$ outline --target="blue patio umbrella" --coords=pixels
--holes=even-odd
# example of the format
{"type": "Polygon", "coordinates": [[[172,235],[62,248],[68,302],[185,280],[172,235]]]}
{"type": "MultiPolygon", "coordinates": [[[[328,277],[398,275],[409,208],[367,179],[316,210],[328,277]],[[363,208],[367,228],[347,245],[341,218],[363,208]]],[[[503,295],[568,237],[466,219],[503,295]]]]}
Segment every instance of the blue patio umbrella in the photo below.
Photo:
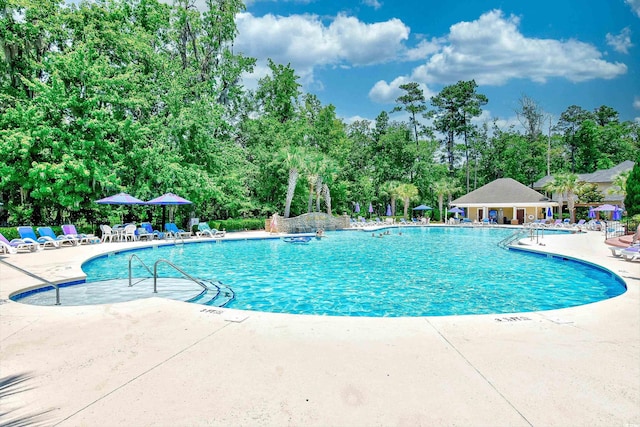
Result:
{"type": "Polygon", "coordinates": [[[192,204],[192,202],[172,193],[166,193],[163,195],[148,201],[146,204],[153,205],[177,205],[192,204]]]}
{"type": "Polygon", "coordinates": [[[622,217],[622,210],[620,209],[616,206],[616,208],[613,212],[612,220],[617,221],[619,221],[622,217]]]}
{"type": "Polygon", "coordinates": [[[551,206],[547,207],[546,213],[546,217],[548,218],[552,218],[553,216],[553,212],[551,207],[549,207],[551,206]]]}
{"type": "Polygon", "coordinates": [[[95,201],[95,203],[100,204],[128,205],[132,205],[145,204],[145,202],[130,195],[126,193],[122,192],[115,195],[100,199],[95,201]]]}
{"type": "MultiPolygon", "coordinates": [[[[135,197],[123,192],[122,192],[115,195],[103,198],[95,201],[95,203],[99,204],[120,205],[144,205],[145,202],[135,197]]],[[[123,222],[123,216],[121,211],[120,216],[121,222],[123,222]]]]}
{"type": "Polygon", "coordinates": [[[164,227],[165,222],[166,212],[166,206],[170,206],[181,205],[192,204],[192,202],[172,193],[166,193],[145,203],[148,205],[159,205],[163,206],[162,223],[164,227]]]}
{"type": "Polygon", "coordinates": [[[454,213],[463,214],[464,212],[464,210],[460,208],[456,207],[453,208],[449,210],[450,213],[454,213]]]}
{"type": "Polygon", "coordinates": [[[356,202],[355,205],[354,211],[355,213],[359,213],[360,211],[360,206],[358,202],[356,202]]]}
{"type": "Polygon", "coordinates": [[[617,208],[617,206],[614,206],[609,204],[605,204],[600,206],[599,206],[594,209],[596,211],[615,211],[617,208]]]}
{"type": "Polygon", "coordinates": [[[420,205],[414,208],[412,209],[414,210],[431,210],[434,208],[424,205],[420,205]]]}
{"type": "Polygon", "coordinates": [[[589,208],[588,217],[592,219],[595,218],[596,218],[597,215],[595,209],[592,207],[589,208]]]}
{"type": "Polygon", "coordinates": [[[391,206],[392,205],[388,204],[386,210],[386,216],[391,216],[392,212],[391,211],[391,206]]]}

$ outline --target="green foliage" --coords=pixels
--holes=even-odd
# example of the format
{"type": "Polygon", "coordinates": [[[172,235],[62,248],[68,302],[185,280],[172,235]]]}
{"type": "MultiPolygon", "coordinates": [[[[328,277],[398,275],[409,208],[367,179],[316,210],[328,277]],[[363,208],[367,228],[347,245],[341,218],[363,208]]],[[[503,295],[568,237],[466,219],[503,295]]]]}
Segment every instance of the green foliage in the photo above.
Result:
{"type": "Polygon", "coordinates": [[[545,175],[547,153],[554,173],[574,169],[583,173],[639,157],[639,124],[619,121],[615,110],[602,105],[592,113],[575,106],[569,107],[551,138],[538,135],[535,105],[530,105],[532,131],[472,126],[471,119],[480,115],[487,98],[478,92],[474,81],[462,81],[447,87],[431,99],[435,130],[443,134],[444,147],[418,119],[426,110],[424,95],[417,82],[404,85],[397,109],[410,113],[408,122],[393,122],[384,110],[373,122],[362,120],[346,125],[337,115],[334,105],[323,105],[315,95],[301,93],[299,79],[292,66],[269,62],[270,72],[252,93],[242,86],[241,75],[252,71],[256,61],[233,51],[237,14],[245,10],[241,0],[204,0],[204,13],[193,7],[193,0],[176,0],[171,6],[157,0],[117,0],[85,1],[69,6],[58,0],[3,0],[0,10],[0,179],[0,200],[4,203],[2,215],[12,225],[73,223],[93,233],[96,224],[146,220],[160,223],[161,208],[98,206],[93,201],[123,191],[145,200],[170,191],[195,202],[174,211],[175,221],[184,225],[193,214],[227,230],[263,228],[262,220],[219,222],[226,218],[264,218],[276,212],[297,215],[308,211],[351,212],[354,204],[382,206],[398,198],[408,210],[410,202],[441,203],[465,185],[471,190],[500,177],[512,177],[528,185],[545,175]],[[446,177],[448,190],[439,183],[446,177]]]}
{"type": "Polygon", "coordinates": [[[628,215],[633,216],[640,214],[640,156],[638,156],[634,166],[626,181],[626,196],[624,200],[624,205],[628,215]]]}
{"type": "MultiPolygon", "coordinates": [[[[214,227],[220,230],[233,231],[258,230],[264,230],[266,218],[248,218],[246,219],[231,219],[223,220],[214,223],[218,226],[214,227]]],[[[213,228],[213,225],[209,225],[213,228]]]]}
{"type": "Polygon", "coordinates": [[[594,183],[583,183],[577,188],[576,193],[578,200],[582,203],[590,203],[601,202],[604,200],[605,196],[601,190],[600,192],[598,185],[594,183]]]}

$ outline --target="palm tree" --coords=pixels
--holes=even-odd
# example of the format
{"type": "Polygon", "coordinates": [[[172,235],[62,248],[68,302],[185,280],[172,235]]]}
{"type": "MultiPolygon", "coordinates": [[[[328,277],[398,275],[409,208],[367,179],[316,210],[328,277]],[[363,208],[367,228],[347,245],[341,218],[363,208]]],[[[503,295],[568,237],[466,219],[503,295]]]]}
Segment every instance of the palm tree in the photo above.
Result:
{"type": "Polygon", "coordinates": [[[553,180],[547,183],[543,188],[545,191],[557,194],[558,196],[559,212],[559,218],[562,219],[563,199],[566,194],[567,202],[567,206],[570,213],[570,219],[571,223],[575,223],[575,205],[576,193],[579,189],[581,184],[578,175],[571,173],[559,173],[554,176],[553,180]]]}
{"type": "Polygon", "coordinates": [[[285,166],[289,171],[288,186],[286,196],[284,215],[284,218],[289,218],[290,214],[291,202],[292,202],[296,187],[303,155],[302,149],[298,147],[290,146],[283,149],[283,162],[285,166]]]}
{"type": "Polygon", "coordinates": [[[443,215],[443,204],[444,196],[446,195],[450,201],[451,196],[462,189],[458,186],[457,186],[454,180],[450,178],[442,178],[432,184],[432,191],[437,195],[438,199],[439,209],[441,216],[442,223],[446,220],[443,215]]]}
{"type": "Polygon", "coordinates": [[[615,176],[612,182],[612,186],[607,190],[608,194],[612,195],[613,194],[617,194],[622,195],[622,198],[626,197],[626,184],[629,176],[632,170],[628,170],[620,173],[615,176]]]}
{"type": "Polygon", "coordinates": [[[404,206],[404,217],[407,218],[408,216],[408,209],[410,201],[418,197],[418,190],[416,186],[412,184],[407,183],[403,183],[396,187],[396,194],[402,199],[404,206]]]}
{"type": "Polygon", "coordinates": [[[401,183],[397,181],[386,181],[380,186],[379,190],[379,194],[381,198],[390,198],[390,204],[392,208],[392,215],[395,215],[396,205],[396,197],[398,197],[397,190],[401,183]]]}
{"type": "Polygon", "coordinates": [[[308,209],[308,213],[312,212],[314,193],[317,199],[317,207],[316,211],[320,211],[319,200],[322,183],[321,172],[323,168],[324,157],[321,153],[317,153],[306,159],[304,166],[309,187],[308,209]]]}

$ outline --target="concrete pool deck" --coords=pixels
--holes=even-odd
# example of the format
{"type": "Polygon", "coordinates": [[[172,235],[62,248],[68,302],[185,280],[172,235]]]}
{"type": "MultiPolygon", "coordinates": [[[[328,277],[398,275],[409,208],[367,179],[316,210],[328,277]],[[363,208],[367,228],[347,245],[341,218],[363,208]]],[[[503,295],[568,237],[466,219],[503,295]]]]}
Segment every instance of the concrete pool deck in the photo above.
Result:
{"type": "MultiPolygon", "coordinates": [[[[402,318],[349,318],[274,314],[213,308],[157,298],[115,304],[75,307],[35,307],[7,300],[12,293],[40,282],[0,263],[0,424],[21,420],[25,425],[94,426],[258,425],[367,426],[465,425],[474,426],[640,426],[640,263],[613,258],[600,231],[575,234],[546,236],[539,249],[592,262],[608,268],[624,279],[629,290],[619,297],[579,307],[543,312],[497,315],[402,318]]],[[[102,253],[133,247],[139,243],[110,243],[6,256],[2,259],[54,282],[81,276],[80,263],[102,253]]],[[[233,238],[264,237],[267,233],[232,234],[233,238]]]]}

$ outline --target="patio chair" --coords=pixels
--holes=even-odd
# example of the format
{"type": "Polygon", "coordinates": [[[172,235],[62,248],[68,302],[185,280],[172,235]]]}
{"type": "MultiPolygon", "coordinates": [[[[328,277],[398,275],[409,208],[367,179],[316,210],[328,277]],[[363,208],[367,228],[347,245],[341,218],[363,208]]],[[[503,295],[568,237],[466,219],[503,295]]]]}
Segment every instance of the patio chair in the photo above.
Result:
{"type": "Polygon", "coordinates": [[[207,222],[200,222],[198,225],[198,234],[203,235],[214,238],[221,238],[225,236],[226,235],[226,231],[218,231],[220,230],[210,228],[210,227],[207,222]]]}
{"type": "Polygon", "coordinates": [[[104,241],[109,240],[109,242],[112,242],[114,237],[118,238],[117,237],[116,233],[114,233],[112,228],[108,225],[100,225],[100,228],[102,233],[101,242],[106,242],[104,241]]]}
{"type": "Polygon", "coordinates": [[[147,233],[151,233],[156,239],[164,239],[165,237],[165,233],[161,231],[157,230],[154,230],[152,224],[148,222],[144,222],[139,225],[147,231],[147,233]]]}
{"type": "Polygon", "coordinates": [[[38,227],[37,230],[38,234],[42,237],[48,237],[54,240],[57,240],[61,245],[66,244],[70,246],[77,246],[79,243],[78,239],[74,238],[64,235],[56,235],[51,227],[38,227]]]}
{"type": "Polygon", "coordinates": [[[101,242],[98,238],[81,233],[78,233],[75,225],[71,224],[65,224],[61,226],[64,235],[77,239],[80,244],[89,244],[101,242]]]}
{"type": "Polygon", "coordinates": [[[165,230],[167,233],[169,237],[180,237],[182,238],[191,236],[191,233],[184,230],[183,229],[179,229],[175,223],[165,223],[165,230]]]}
{"type": "Polygon", "coordinates": [[[5,253],[16,253],[20,251],[29,252],[33,252],[37,250],[41,250],[42,246],[35,242],[27,242],[21,239],[13,239],[10,241],[3,235],[0,232],[0,250],[5,253]]]}
{"type": "Polygon", "coordinates": [[[41,236],[43,237],[37,237],[32,226],[21,226],[16,228],[20,235],[21,239],[29,243],[37,243],[43,246],[43,248],[60,248],[60,242],[50,237],[41,236]]]}
{"type": "Polygon", "coordinates": [[[124,230],[122,236],[122,238],[126,241],[130,241],[128,240],[134,241],[138,240],[138,236],[136,235],[137,227],[135,224],[127,224],[124,226],[124,230]]]}

